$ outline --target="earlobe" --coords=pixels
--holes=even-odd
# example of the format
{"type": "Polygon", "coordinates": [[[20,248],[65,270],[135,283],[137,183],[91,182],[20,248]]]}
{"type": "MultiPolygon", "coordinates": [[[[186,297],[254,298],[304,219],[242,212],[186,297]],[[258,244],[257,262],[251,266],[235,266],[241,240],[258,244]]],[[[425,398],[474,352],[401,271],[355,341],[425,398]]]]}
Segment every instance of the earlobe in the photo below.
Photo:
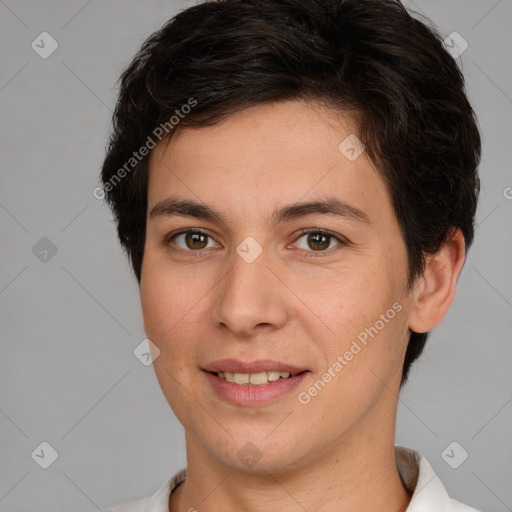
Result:
{"type": "Polygon", "coordinates": [[[446,314],[454,299],[456,290],[457,280],[463,267],[465,259],[465,248],[464,237],[460,229],[453,229],[439,252],[431,256],[427,256],[424,273],[417,281],[413,294],[413,303],[409,320],[409,329],[418,333],[428,332],[440,323],[446,314]]]}

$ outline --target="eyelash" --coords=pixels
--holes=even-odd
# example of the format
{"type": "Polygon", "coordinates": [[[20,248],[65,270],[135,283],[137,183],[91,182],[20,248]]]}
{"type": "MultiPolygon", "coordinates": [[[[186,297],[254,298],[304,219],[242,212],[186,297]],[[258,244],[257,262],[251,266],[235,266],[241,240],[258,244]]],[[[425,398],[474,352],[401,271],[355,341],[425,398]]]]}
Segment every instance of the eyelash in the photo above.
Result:
{"type": "MultiPolygon", "coordinates": [[[[174,232],[166,236],[163,241],[163,245],[169,248],[173,253],[189,253],[195,256],[202,256],[204,249],[200,249],[195,251],[178,248],[179,249],[172,248],[170,244],[174,238],[181,234],[198,234],[207,236],[209,238],[213,238],[208,234],[200,230],[193,228],[185,228],[175,232],[174,232]]],[[[312,234],[316,234],[328,236],[339,242],[339,246],[345,246],[349,245],[346,240],[329,231],[316,228],[311,228],[309,229],[302,229],[300,232],[300,236],[292,243],[295,243],[305,235],[312,234]]],[[[327,253],[336,248],[332,248],[322,251],[305,251],[310,254],[304,254],[304,258],[310,258],[323,257],[327,253]]]]}

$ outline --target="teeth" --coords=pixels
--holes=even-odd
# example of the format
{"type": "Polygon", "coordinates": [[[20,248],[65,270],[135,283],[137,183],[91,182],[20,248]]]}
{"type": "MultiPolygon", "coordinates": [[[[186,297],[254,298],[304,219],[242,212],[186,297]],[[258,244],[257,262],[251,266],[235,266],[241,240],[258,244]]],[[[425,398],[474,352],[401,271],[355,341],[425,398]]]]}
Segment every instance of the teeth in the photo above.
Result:
{"type": "Polygon", "coordinates": [[[259,385],[264,384],[268,382],[268,376],[267,372],[262,372],[258,373],[250,374],[249,378],[249,382],[252,384],[259,385]]]}
{"type": "Polygon", "coordinates": [[[227,372],[218,372],[217,375],[228,382],[239,384],[245,384],[260,385],[279,380],[281,378],[286,378],[290,377],[290,372],[281,372],[275,371],[252,373],[253,374],[234,373],[225,371],[227,372]]]}
{"type": "Polygon", "coordinates": [[[250,379],[250,375],[248,374],[234,373],[234,382],[237,384],[248,384],[250,379]]]}

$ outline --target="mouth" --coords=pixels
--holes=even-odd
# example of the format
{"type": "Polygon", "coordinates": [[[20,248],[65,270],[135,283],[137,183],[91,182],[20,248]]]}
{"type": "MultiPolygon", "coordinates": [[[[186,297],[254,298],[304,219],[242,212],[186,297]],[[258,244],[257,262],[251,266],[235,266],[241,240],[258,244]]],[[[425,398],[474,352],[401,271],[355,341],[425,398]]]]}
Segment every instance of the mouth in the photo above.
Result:
{"type": "Polygon", "coordinates": [[[232,359],[224,359],[215,361],[202,368],[212,391],[219,398],[237,406],[248,407],[263,406],[288,395],[302,383],[311,372],[310,370],[273,360],[259,360],[248,362],[232,359]]]}
{"type": "Polygon", "coordinates": [[[203,370],[212,374],[227,382],[242,385],[246,384],[259,385],[284,379],[292,378],[309,370],[300,367],[274,360],[267,359],[263,360],[244,361],[235,359],[220,359],[212,362],[203,367],[203,370]]]}

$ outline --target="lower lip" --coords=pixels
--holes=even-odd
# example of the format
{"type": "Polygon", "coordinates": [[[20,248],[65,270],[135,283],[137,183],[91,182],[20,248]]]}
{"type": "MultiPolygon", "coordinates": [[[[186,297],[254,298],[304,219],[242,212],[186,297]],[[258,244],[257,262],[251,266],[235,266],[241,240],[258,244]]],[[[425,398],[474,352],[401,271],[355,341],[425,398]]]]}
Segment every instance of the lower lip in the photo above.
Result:
{"type": "Polygon", "coordinates": [[[254,406],[268,403],[289,392],[300,384],[309,372],[305,371],[300,374],[285,379],[281,378],[279,380],[260,385],[243,384],[241,385],[228,382],[221,378],[209,372],[205,372],[206,376],[214,389],[220,396],[231,403],[242,406],[254,406]]]}

